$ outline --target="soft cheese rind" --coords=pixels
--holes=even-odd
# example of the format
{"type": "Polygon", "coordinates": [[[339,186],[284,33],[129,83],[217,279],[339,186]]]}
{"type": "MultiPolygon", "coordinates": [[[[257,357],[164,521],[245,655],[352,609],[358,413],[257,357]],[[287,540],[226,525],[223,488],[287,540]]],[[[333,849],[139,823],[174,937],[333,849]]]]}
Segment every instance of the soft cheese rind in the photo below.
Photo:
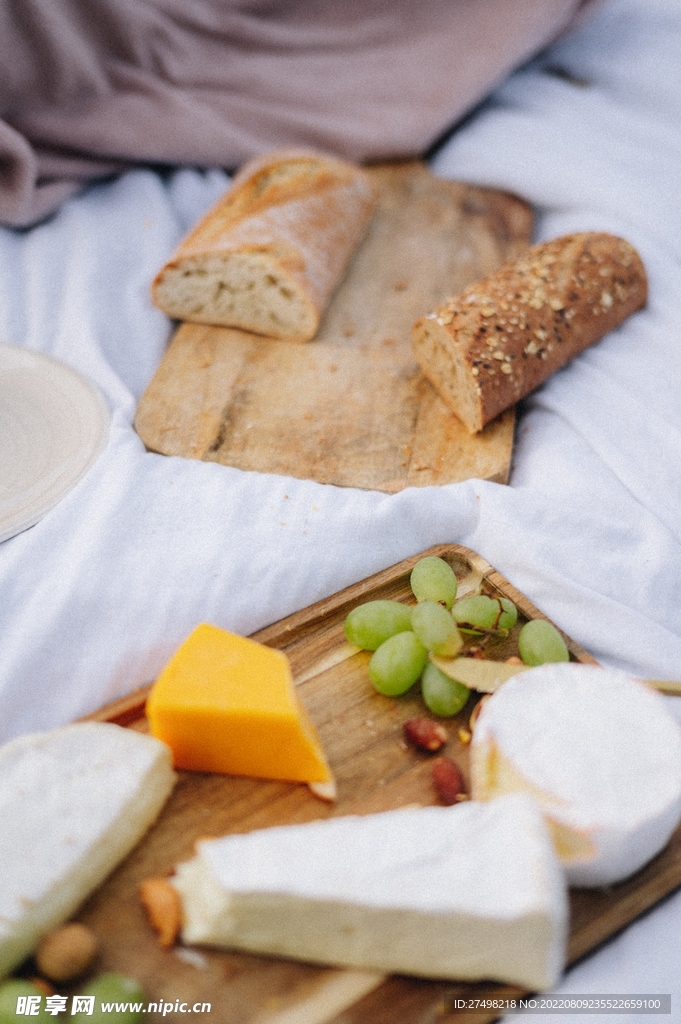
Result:
{"type": "Polygon", "coordinates": [[[488,804],[468,803],[449,808],[406,809],[361,817],[342,817],[300,825],[279,827],[199,843],[196,858],[180,865],[171,880],[181,895],[184,917],[183,940],[338,965],[453,979],[492,979],[543,989],[556,982],[564,962],[567,910],[564,878],[540,814],[531,799],[516,795],[488,804]]]}
{"type": "Polygon", "coordinates": [[[0,860],[3,884],[0,888],[0,978],[6,974],[31,952],[41,936],[71,915],[80,904],[135,845],[154,820],[175,784],[169,748],[153,738],[110,723],[77,723],[53,731],[19,737],[0,748],[0,860]]]}
{"type": "Polygon", "coordinates": [[[615,883],[634,873],[662,849],[681,819],[681,730],[659,694],[621,672],[590,666],[565,663],[538,667],[515,676],[486,701],[477,720],[471,750],[471,786],[474,799],[493,799],[507,792],[529,792],[539,803],[551,828],[570,883],[577,886],[599,886],[615,883]]]}
{"type": "Polygon", "coordinates": [[[234,327],[290,341],[307,341],[314,336],[329,298],[343,276],[348,261],[365,232],[376,205],[377,192],[368,174],[350,163],[312,150],[277,151],[248,162],[238,173],[229,189],[186,238],[157,276],[152,287],[153,300],[168,315],[193,322],[234,327]]]}

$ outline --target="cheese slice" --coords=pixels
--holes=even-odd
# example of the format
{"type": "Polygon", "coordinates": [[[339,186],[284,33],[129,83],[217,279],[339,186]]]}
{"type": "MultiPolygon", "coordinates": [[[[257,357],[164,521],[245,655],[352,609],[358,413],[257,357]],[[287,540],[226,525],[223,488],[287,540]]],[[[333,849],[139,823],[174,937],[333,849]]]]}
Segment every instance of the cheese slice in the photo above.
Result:
{"type": "Polygon", "coordinates": [[[0,748],[0,860],[2,875],[0,890],[0,978],[9,972],[31,952],[41,936],[70,916],[90,892],[95,889],[149,828],[171,791],[175,780],[168,748],[151,737],[108,723],[79,723],[45,733],[22,736],[0,748]]]}
{"type": "Polygon", "coordinates": [[[471,749],[471,786],[474,799],[492,799],[509,792],[531,793],[543,810],[570,883],[577,886],[603,886],[622,880],[635,872],[662,849],[681,819],[681,729],[666,707],[663,698],[642,683],[616,671],[571,663],[540,665],[513,678],[486,701],[476,722],[471,749]]]}
{"type": "Polygon", "coordinates": [[[170,745],[176,766],[185,769],[300,782],[331,782],[333,778],[314,728],[297,696],[288,660],[283,653],[211,625],[199,625],[176,652],[153,686],[146,708],[152,734],[170,745]]]}
{"type": "Polygon", "coordinates": [[[565,882],[542,817],[531,798],[515,796],[488,803],[398,810],[360,817],[352,816],[268,829],[199,842],[195,858],[179,865],[170,881],[180,893],[183,909],[183,941],[269,954],[321,963],[447,979],[493,979],[539,989],[550,987],[558,978],[564,962],[567,921],[565,882]]]}

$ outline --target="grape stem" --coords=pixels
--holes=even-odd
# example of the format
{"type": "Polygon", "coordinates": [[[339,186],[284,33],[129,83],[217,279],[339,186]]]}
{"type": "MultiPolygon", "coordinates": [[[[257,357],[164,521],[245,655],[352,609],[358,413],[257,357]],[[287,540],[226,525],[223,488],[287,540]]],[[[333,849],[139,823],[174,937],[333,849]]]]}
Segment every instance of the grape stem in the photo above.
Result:
{"type": "Polygon", "coordinates": [[[505,628],[493,628],[485,630],[473,627],[469,624],[464,625],[460,623],[458,625],[459,631],[468,635],[479,637],[489,637],[493,636],[502,637],[508,636],[510,631],[505,628]]]}

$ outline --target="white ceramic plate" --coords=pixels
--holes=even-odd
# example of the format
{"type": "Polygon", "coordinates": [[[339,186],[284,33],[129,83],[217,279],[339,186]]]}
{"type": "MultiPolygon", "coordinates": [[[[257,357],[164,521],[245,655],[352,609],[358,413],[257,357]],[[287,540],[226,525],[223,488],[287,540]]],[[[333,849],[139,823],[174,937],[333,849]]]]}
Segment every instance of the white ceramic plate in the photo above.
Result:
{"type": "Polygon", "coordinates": [[[70,368],[48,356],[15,346],[0,344],[0,543],[35,524],[69,492],[91,466],[106,444],[110,419],[108,408],[97,389],[70,368]]]}

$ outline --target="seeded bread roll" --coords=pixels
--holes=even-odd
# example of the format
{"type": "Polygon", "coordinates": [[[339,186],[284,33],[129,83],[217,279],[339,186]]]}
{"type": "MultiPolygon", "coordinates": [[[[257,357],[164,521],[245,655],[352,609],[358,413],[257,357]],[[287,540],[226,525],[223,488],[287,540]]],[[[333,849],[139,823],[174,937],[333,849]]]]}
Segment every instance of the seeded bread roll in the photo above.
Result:
{"type": "Polygon", "coordinates": [[[609,332],[647,301],[646,271],[636,250],[627,241],[605,233],[581,233],[562,237],[530,248],[521,258],[502,267],[493,275],[468,287],[463,293],[416,322],[412,335],[412,347],[422,370],[472,435],[481,430],[486,424],[537,387],[574,356],[609,332]]]}
{"type": "Polygon", "coordinates": [[[367,228],[377,202],[377,191],[367,174],[350,163],[313,152],[287,151],[258,158],[241,168],[228,191],[186,238],[152,283],[153,302],[172,317],[200,323],[234,327],[290,341],[307,341],[315,335],[325,306],[342,277],[349,260],[367,228]]]}

